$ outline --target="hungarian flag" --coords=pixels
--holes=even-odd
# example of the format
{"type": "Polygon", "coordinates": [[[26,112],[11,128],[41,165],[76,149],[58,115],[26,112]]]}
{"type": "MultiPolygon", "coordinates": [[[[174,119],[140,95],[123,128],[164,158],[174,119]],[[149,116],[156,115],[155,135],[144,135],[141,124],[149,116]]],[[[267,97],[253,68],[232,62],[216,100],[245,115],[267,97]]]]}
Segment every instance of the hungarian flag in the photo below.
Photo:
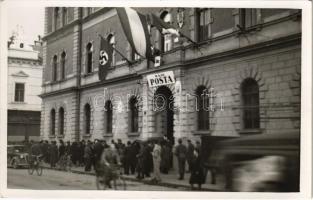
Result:
{"type": "Polygon", "coordinates": [[[100,42],[99,59],[99,72],[98,74],[101,81],[105,80],[108,70],[111,65],[112,60],[113,48],[109,42],[104,38],[101,35],[100,37],[100,42]]]}
{"type": "Polygon", "coordinates": [[[176,28],[169,24],[165,22],[157,16],[155,14],[151,14],[150,13],[149,18],[151,25],[155,26],[162,34],[169,34],[167,33],[173,34],[177,36],[181,35],[180,34],[178,30],[176,28]]]}
{"type": "Polygon", "coordinates": [[[116,8],[122,27],[127,39],[131,46],[134,51],[139,55],[148,59],[152,58],[151,57],[151,48],[150,39],[146,17],[146,16],[138,12],[131,8],[116,8]]]}

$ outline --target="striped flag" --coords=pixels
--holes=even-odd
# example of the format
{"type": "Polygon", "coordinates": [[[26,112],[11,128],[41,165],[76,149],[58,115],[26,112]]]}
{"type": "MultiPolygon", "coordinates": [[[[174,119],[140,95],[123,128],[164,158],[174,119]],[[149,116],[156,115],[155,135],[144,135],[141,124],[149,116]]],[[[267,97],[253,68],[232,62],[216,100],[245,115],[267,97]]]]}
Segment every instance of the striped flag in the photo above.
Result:
{"type": "Polygon", "coordinates": [[[150,39],[146,17],[142,14],[138,13],[138,12],[131,8],[116,8],[122,27],[127,38],[133,50],[139,55],[148,59],[152,58],[151,57],[151,48],[150,39]]]}
{"type": "Polygon", "coordinates": [[[99,73],[98,71],[99,78],[101,81],[105,80],[108,70],[111,65],[112,60],[113,48],[109,42],[104,38],[101,35],[100,38],[100,42],[99,59],[99,73]]]}
{"type": "Polygon", "coordinates": [[[180,33],[176,28],[160,19],[159,17],[154,14],[150,14],[149,17],[149,18],[151,25],[155,26],[162,34],[173,34],[179,37],[180,35],[180,33]]]}

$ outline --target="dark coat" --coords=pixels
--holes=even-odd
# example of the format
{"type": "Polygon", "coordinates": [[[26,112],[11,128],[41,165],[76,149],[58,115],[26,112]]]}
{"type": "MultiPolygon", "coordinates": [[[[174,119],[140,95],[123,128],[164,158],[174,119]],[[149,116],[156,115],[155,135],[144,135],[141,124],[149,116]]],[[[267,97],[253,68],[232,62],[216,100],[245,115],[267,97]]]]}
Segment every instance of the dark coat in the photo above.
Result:
{"type": "Polygon", "coordinates": [[[130,144],[129,146],[126,146],[124,152],[124,158],[125,162],[130,163],[133,158],[134,160],[133,154],[132,150],[133,152],[133,148],[130,144]]]}
{"type": "Polygon", "coordinates": [[[94,144],[94,155],[97,161],[99,161],[102,153],[103,151],[103,147],[101,143],[99,142],[98,142],[94,144]]]}
{"type": "Polygon", "coordinates": [[[38,144],[33,144],[31,147],[31,155],[36,155],[37,156],[41,154],[42,154],[42,149],[41,144],[37,143],[38,144]]]}
{"type": "Polygon", "coordinates": [[[151,150],[150,146],[147,145],[142,148],[144,148],[143,151],[143,168],[145,169],[143,169],[145,173],[150,173],[153,169],[153,162],[152,153],[151,155],[152,150],[151,150]]]}
{"type": "Polygon", "coordinates": [[[205,181],[205,177],[204,170],[202,166],[201,160],[201,156],[200,155],[197,157],[193,157],[192,161],[191,162],[191,173],[189,181],[190,184],[203,184],[205,181]]]}
{"type": "Polygon", "coordinates": [[[175,151],[175,155],[176,155],[178,159],[182,160],[186,160],[187,154],[187,147],[185,145],[181,144],[180,144],[176,147],[175,151]]]}
{"type": "Polygon", "coordinates": [[[191,160],[193,158],[193,154],[195,149],[194,145],[190,143],[189,145],[188,143],[187,150],[187,160],[191,160]]]}
{"type": "Polygon", "coordinates": [[[92,158],[93,152],[92,146],[90,145],[86,145],[84,151],[84,158],[88,158],[88,159],[92,158]]]}
{"type": "Polygon", "coordinates": [[[169,169],[170,168],[171,160],[171,155],[172,153],[170,147],[166,145],[162,145],[161,150],[161,161],[160,165],[161,171],[165,171],[169,169]]]}
{"type": "Polygon", "coordinates": [[[65,153],[66,148],[65,148],[64,144],[61,144],[59,147],[59,157],[61,158],[65,153]]]}
{"type": "Polygon", "coordinates": [[[55,144],[51,144],[49,149],[50,157],[50,162],[52,163],[56,163],[58,159],[58,148],[55,144]]]}

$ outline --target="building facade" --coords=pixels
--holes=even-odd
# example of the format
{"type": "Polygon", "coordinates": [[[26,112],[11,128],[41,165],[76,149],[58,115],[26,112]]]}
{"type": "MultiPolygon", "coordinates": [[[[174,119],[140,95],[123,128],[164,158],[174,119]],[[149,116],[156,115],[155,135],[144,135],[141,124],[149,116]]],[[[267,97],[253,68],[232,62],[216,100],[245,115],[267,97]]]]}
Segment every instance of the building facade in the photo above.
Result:
{"type": "Polygon", "coordinates": [[[151,138],[166,137],[174,142],[179,138],[187,138],[197,140],[201,138],[230,137],[253,134],[274,134],[280,132],[300,132],[301,29],[301,11],[289,9],[241,9],[219,8],[139,8],[135,10],[144,14],[154,13],[167,23],[177,27],[184,36],[180,37],[169,34],[162,34],[154,27],[150,27],[151,42],[155,48],[160,50],[160,66],[150,61],[141,58],[133,52],[127,40],[116,12],[115,8],[74,8],[48,7],[45,12],[45,34],[43,46],[43,67],[41,129],[41,138],[49,140],[64,140],[68,141],[101,139],[144,140],[151,138]],[[113,62],[104,81],[99,81],[98,70],[100,39],[99,34],[104,37],[122,54],[135,63],[130,65],[117,51],[113,51],[113,62]]]}
{"type": "Polygon", "coordinates": [[[40,56],[41,42],[36,41],[35,45],[29,45],[19,41],[14,41],[14,44],[9,45],[8,54],[8,142],[21,142],[25,140],[39,140],[40,138],[41,99],[39,96],[41,93],[41,84],[43,67],[42,64],[42,59],[40,56]]]}

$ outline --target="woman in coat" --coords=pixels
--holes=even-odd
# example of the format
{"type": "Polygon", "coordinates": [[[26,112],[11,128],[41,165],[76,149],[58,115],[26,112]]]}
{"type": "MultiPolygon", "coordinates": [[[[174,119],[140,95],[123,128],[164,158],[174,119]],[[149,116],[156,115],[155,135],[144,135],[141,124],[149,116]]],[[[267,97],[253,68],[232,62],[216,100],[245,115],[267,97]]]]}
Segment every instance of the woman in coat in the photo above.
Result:
{"type": "Polygon", "coordinates": [[[163,142],[162,144],[161,153],[161,161],[160,168],[162,173],[167,174],[168,174],[169,168],[170,170],[171,158],[171,154],[172,154],[171,150],[167,144],[165,143],[167,142],[163,142]]]}
{"type": "Polygon", "coordinates": [[[189,182],[193,191],[194,187],[194,184],[198,184],[198,189],[201,190],[201,185],[204,184],[205,180],[204,179],[204,171],[201,162],[201,155],[200,155],[198,150],[197,149],[193,151],[195,152],[194,153],[193,158],[191,162],[191,173],[189,182]]]}

